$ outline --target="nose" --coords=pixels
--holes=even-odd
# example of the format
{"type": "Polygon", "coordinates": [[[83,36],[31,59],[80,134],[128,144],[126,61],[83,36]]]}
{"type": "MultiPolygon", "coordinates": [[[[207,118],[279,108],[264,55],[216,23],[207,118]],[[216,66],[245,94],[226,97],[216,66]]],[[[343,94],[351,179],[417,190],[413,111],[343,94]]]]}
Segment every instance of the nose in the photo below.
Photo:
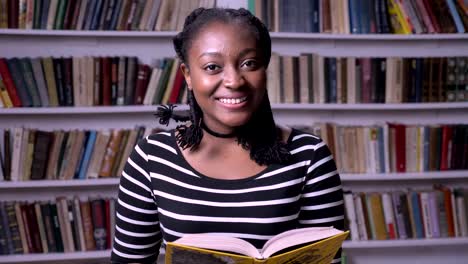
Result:
{"type": "Polygon", "coordinates": [[[234,67],[226,67],[224,71],[223,82],[225,87],[232,89],[237,89],[245,85],[245,79],[241,71],[238,69],[234,67]]]}

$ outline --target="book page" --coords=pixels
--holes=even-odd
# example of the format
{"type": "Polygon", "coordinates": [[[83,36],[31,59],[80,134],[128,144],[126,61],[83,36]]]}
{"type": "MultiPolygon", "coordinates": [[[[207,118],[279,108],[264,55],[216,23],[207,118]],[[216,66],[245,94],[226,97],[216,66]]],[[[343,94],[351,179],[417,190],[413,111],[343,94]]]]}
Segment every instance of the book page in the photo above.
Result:
{"type": "Polygon", "coordinates": [[[261,253],[264,258],[267,258],[274,254],[274,253],[286,248],[307,243],[309,242],[321,240],[344,232],[330,227],[311,227],[307,228],[296,229],[284,232],[270,239],[264,246],[261,253]]]}
{"type": "Polygon", "coordinates": [[[195,247],[187,246],[168,242],[166,249],[165,263],[168,264],[231,264],[253,264],[255,260],[251,257],[248,257],[229,253],[210,250],[203,249],[195,247]]]}
{"type": "Polygon", "coordinates": [[[200,248],[230,252],[236,253],[241,255],[250,256],[256,258],[261,258],[261,254],[253,245],[246,241],[238,238],[232,237],[226,237],[214,235],[206,234],[188,234],[177,240],[173,243],[177,244],[185,245],[200,248]]]}
{"type": "Polygon", "coordinates": [[[267,260],[266,264],[277,264],[290,263],[313,264],[330,264],[336,254],[349,233],[349,231],[345,232],[309,245],[281,254],[272,257],[267,260]]]}

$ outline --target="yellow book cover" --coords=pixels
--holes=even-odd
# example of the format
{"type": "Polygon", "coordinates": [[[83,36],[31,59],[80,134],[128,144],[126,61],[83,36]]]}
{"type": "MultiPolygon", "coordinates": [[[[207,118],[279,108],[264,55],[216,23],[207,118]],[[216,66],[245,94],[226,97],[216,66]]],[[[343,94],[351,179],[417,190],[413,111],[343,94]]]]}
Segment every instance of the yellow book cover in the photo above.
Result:
{"type": "Polygon", "coordinates": [[[261,250],[256,249],[253,245],[246,241],[235,237],[228,237],[211,234],[192,234],[184,236],[176,241],[167,243],[166,252],[166,264],[193,264],[197,263],[242,264],[253,264],[257,263],[274,264],[292,263],[313,264],[330,264],[337,252],[348,235],[350,231],[343,231],[330,227],[308,227],[287,231],[273,237],[267,241],[261,250]]]}
{"type": "Polygon", "coordinates": [[[391,26],[393,27],[394,31],[394,33],[399,34],[410,34],[412,33],[411,28],[403,14],[397,2],[399,0],[389,0],[388,3],[388,11],[390,19],[391,26]]]}
{"type": "Polygon", "coordinates": [[[2,76],[0,74],[0,99],[3,103],[3,104],[6,108],[10,108],[13,107],[13,104],[9,95],[7,91],[6,86],[4,83],[2,76]]]}
{"type": "Polygon", "coordinates": [[[6,0],[0,0],[0,28],[8,28],[8,1],[6,0]]]}

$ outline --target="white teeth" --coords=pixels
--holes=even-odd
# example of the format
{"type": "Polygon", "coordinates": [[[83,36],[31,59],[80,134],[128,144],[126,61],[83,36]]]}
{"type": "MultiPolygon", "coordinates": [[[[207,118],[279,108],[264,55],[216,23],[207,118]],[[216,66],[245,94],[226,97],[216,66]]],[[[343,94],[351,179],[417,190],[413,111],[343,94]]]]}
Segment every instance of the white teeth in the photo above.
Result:
{"type": "Polygon", "coordinates": [[[245,101],[247,97],[243,97],[241,98],[219,98],[219,101],[223,102],[221,103],[230,104],[239,104],[245,101]]]}

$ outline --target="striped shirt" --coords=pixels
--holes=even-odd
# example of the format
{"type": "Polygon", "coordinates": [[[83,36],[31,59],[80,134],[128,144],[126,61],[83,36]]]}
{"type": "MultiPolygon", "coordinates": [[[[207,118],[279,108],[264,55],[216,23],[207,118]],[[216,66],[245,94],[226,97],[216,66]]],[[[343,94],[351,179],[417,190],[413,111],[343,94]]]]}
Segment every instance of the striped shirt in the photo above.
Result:
{"type": "MultiPolygon", "coordinates": [[[[293,156],[287,164],[272,164],[256,175],[241,180],[228,180],[216,179],[205,176],[193,169],[183,156],[176,142],[174,131],[157,133],[139,141],[129,158],[121,177],[116,212],[116,221],[114,243],[111,259],[113,263],[155,263],[159,253],[164,255],[166,242],[173,241],[188,233],[212,233],[237,237],[248,241],[260,249],[269,238],[287,230],[303,227],[316,226],[332,226],[343,231],[344,225],[344,211],[342,187],[335,163],[326,144],[318,137],[293,129],[287,143],[287,148],[293,156]]],[[[340,263],[339,252],[332,263],[340,263]]]]}

